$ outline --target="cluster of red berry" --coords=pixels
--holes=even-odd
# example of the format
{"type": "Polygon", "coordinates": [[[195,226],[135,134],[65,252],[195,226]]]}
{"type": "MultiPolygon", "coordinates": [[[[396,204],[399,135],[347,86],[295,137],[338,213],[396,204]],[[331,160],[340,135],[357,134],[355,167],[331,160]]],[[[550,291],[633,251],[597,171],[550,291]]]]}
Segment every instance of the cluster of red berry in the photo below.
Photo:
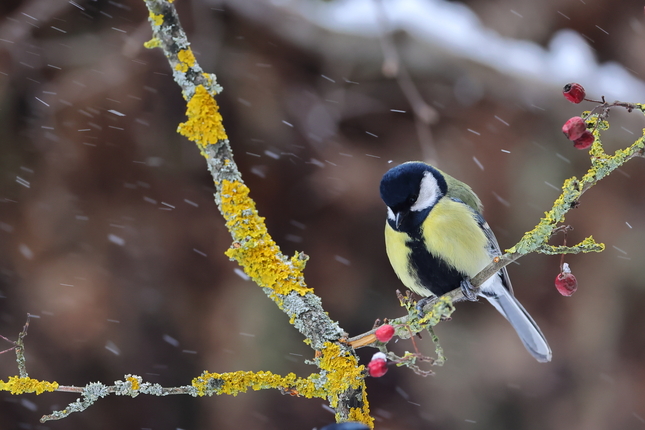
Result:
{"type": "MultiPolygon", "coordinates": [[[[587,130],[587,125],[584,119],[580,117],[572,117],[563,125],[562,130],[566,137],[570,140],[574,142],[574,147],[578,149],[588,149],[593,143],[595,138],[591,132],[587,130]]],[[[573,103],[579,103],[585,100],[585,90],[579,83],[569,83],[564,86],[563,90],[563,94],[566,99],[573,103]]]]}
{"type": "MultiPolygon", "coordinates": [[[[387,373],[387,357],[383,352],[379,352],[374,354],[368,366],[369,375],[373,377],[381,377],[387,373]]],[[[395,331],[393,326],[389,324],[383,324],[375,331],[375,335],[378,341],[385,343],[392,339],[395,331]]]]}
{"type": "MultiPolygon", "coordinates": [[[[593,135],[587,128],[586,121],[581,117],[572,117],[563,125],[562,130],[566,137],[570,140],[574,142],[574,147],[578,149],[587,149],[592,145],[595,139],[593,135]]],[[[556,288],[563,296],[570,297],[576,292],[578,285],[576,277],[572,273],[568,264],[564,263],[562,258],[561,265],[561,272],[556,276],[555,283],[556,288]]],[[[567,83],[563,89],[563,94],[566,99],[573,103],[578,104],[584,100],[593,101],[585,98],[586,94],[584,88],[579,83],[567,83]]],[[[565,245],[566,243],[566,232],[565,234],[565,245]]],[[[604,96],[602,102],[604,105],[604,96]]]]}

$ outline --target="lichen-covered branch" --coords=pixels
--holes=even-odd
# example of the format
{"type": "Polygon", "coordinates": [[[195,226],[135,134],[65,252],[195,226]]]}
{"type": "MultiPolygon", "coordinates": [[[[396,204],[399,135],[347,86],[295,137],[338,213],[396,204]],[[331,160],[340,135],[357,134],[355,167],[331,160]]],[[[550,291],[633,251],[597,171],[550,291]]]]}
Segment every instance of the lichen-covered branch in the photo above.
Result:
{"type": "Polygon", "coordinates": [[[306,286],[302,272],[308,257],[300,252],[290,258],[284,256],[269,234],[263,219],[258,213],[234,161],[233,156],[214,97],[221,89],[213,74],[205,74],[195,60],[172,3],[164,0],[147,0],[154,37],[147,45],[161,48],[168,59],[174,72],[174,77],[187,101],[187,121],[179,125],[178,131],[196,144],[205,158],[216,188],[215,199],[234,240],[226,255],[240,263],[245,271],[290,317],[293,322],[311,343],[313,349],[320,350],[325,342],[338,340],[345,334],[337,324],[327,317],[318,300],[306,286]],[[319,329],[326,326],[321,337],[319,329]],[[316,324],[312,325],[312,320],[316,320],[316,324]]]}
{"type": "Polygon", "coordinates": [[[371,423],[364,382],[364,368],[358,364],[358,360],[355,355],[343,351],[338,343],[327,343],[313,362],[320,368],[322,372],[312,374],[307,378],[299,378],[293,373],[283,376],[265,371],[254,372],[246,371],[229,372],[220,374],[207,372],[193,379],[192,384],[188,386],[172,387],[163,387],[159,384],[146,382],[138,375],[125,375],[124,381],[118,380],[111,386],[98,382],[90,383],[83,387],[61,386],[56,382],[41,381],[27,377],[10,377],[8,382],[0,381],[0,391],[8,391],[13,394],[34,393],[38,394],[55,391],[80,393],[80,397],[63,409],[42,417],[41,422],[63,419],[73,413],[84,411],[98,400],[111,394],[122,396],[136,397],[141,394],[160,396],[180,394],[195,396],[207,396],[227,394],[235,396],[248,390],[277,389],[284,393],[309,398],[326,398],[335,410],[348,410],[347,419],[340,412],[336,413],[338,419],[371,423]],[[337,393],[352,392],[352,404],[342,404],[345,398],[337,393]]]}
{"type": "MultiPolygon", "coordinates": [[[[587,118],[587,123],[598,125],[592,130],[596,139],[590,149],[591,165],[586,174],[580,179],[573,177],[564,181],[561,194],[555,202],[551,210],[547,212],[534,229],[525,233],[521,240],[514,246],[506,250],[506,254],[493,262],[472,280],[473,285],[478,286],[499,270],[524,255],[534,252],[549,254],[592,252],[600,252],[604,250],[604,244],[598,243],[590,236],[574,247],[555,247],[547,244],[549,240],[558,226],[564,222],[566,213],[573,208],[578,207],[580,197],[599,181],[630,160],[635,157],[643,157],[645,150],[645,133],[627,148],[617,151],[612,155],[605,152],[600,139],[600,132],[608,129],[608,123],[604,120],[600,123],[601,114],[594,114],[587,118]]],[[[633,108],[645,113],[644,105],[634,103],[633,108]]]]}
{"type": "Polygon", "coordinates": [[[225,254],[240,264],[245,272],[289,317],[291,322],[305,337],[305,341],[320,354],[314,362],[321,368],[320,380],[332,407],[336,410],[338,420],[354,419],[372,425],[365,395],[364,375],[352,348],[339,340],[347,336],[338,324],[329,318],[322,307],[320,299],[306,285],[302,271],[308,258],[304,253],[297,253],[291,257],[285,256],[268,232],[263,218],[259,215],[234,161],[232,152],[214,96],[222,90],[213,74],[205,74],[195,59],[172,2],[164,0],[146,0],[154,38],[145,45],[151,48],[161,48],[169,61],[175,79],[187,101],[187,121],[179,125],[178,132],[195,143],[206,160],[216,188],[215,200],[225,220],[234,242],[225,254]],[[333,375],[343,375],[333,383],[333,375]]]}
{"type": "Polygon", "coordinates": [[[40,381],[26,376],[22,377],[16,376],[10,376],[7,382],[0,380],[0,391],[7,391],[15,395],[26,393],[32,393],[41,394],[44,392],[49,392],[56,391],[58,387],[58,383],[54,382],[40,381]]]}
{"type": "Polygon", "coordinates": [[[309,398],[320,398],[327,399],[335,410],[348,410],[348,417],[337,413],[338,419],[371,423],[364,382],[364,367],[358,364],[358,360],[355,355],[344,351],[339,344],[328,342],[313,361],[322,371],[300,379],[293,373],[283,376],[264,371],[256,372],[244,371],[230,372],[221,374],[205,372],[199,377],[194,378],[191,385],[175,387],[163,387],[159,384],[146,382],[140,376],[128,374],[121,380],[116,381],[111,386],[98,382],[88,383],[85,387],[63,386],[56,382],[42,381],[27,377],[10,376],[7,382],[0,380],[0,391],[7,391],[15,395],[30,393],[40,394],[52,391],[77,393],[81,396],[63,409],[41,417],[41,422],[63,419],[73,413],[84,411],[101,398],[111,395],[136,397],[141,394],[160,396],[181,394],[195,396],[207,396],[226,394],[235,396],[248,390],[277,389],[284,393],[309,398]],[[346,400],[337,393],[353,392],[352,404],[341,404],[346,400]]]}
{"type": "Polygon", "coordinates": [[[40,422],[44,422],[52,420],[58,420],[66,417],[75,412],[82,412],[91,406],[99,399],[112,394],[119,396],[125,396],[136,397],[140,394],[145,394],[157,396],[163,396],[175,394],[187,394],[195,396],[197,390],[192,386],[186,386],[165,388],[160,385],[155,383],[143,382],[142,376],[127,374],[123,381],[119,380],[115,382],[111,387],[99,382],[88,383],[85,387],[63,386],[59,386],[53,391],[72,392],[80,393],[81,397],[69,404],[63,409],[41,417],[40,422]]]}
{"type": "Polygon", "coordinates": [[[19,376],[22,378],[28,378],[28,374],[26,370],[26,365],[24,353],[24,339],[27,335],[28,330],[30,322],[31,316],[29,313],[27,316],[27,320],[15,343],[16,358],[18,366],[19,372],[19,376]]]}

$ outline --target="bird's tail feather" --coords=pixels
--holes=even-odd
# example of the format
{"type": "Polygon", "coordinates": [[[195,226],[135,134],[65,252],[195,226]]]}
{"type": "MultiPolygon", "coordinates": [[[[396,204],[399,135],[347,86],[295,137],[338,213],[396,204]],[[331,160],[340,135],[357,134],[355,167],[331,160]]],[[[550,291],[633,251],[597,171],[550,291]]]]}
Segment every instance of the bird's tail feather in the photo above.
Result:
{"type": "Polygon", "coordinates": [[[482,288],[480,294],[488,300],[510,323],[516,331],[527,350],[540,362],[550,362],[553,354],[543,334],[533,319],[519,302],[494,276],[491,282],[486,282],[482,288]]]}

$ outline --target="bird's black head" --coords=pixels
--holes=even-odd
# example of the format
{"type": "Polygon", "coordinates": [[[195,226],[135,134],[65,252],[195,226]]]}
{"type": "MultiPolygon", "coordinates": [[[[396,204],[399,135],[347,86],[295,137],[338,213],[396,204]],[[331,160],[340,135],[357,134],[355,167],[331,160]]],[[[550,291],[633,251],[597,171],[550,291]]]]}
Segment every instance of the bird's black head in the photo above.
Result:
{"type": "Polygon", "coordinates": [[[383,176],[380,186],[380,193],[382,199],[388,207],[388,222],[395,230],[408,232],[412,232],[417,230],[429,212],[439,199],[447,193],[447,184],[442,174],[430,165],[420,162],[408,162],[392,168],[383,176]]]}

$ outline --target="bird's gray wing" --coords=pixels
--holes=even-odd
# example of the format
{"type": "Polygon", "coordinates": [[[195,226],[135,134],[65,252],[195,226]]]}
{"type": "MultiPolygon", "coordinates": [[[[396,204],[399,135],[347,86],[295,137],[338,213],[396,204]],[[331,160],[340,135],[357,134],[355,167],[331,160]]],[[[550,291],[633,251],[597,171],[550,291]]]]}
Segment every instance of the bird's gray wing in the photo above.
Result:
{"type": "MultiPolygon", "coordinates": [[[[488,224],[484,219],[481,214],[477,213],[478,222],[480,226],[485,234],[488,240],[489,246],[489,254],[491,257],[491,262],[494,257],[501,256],[502,253],[496,238],[493,232],[488,224]]],[[[498,272],[506,289],[513,295],[513,290],[512,286],[506,267],[504,267],[498,272]]]]}

